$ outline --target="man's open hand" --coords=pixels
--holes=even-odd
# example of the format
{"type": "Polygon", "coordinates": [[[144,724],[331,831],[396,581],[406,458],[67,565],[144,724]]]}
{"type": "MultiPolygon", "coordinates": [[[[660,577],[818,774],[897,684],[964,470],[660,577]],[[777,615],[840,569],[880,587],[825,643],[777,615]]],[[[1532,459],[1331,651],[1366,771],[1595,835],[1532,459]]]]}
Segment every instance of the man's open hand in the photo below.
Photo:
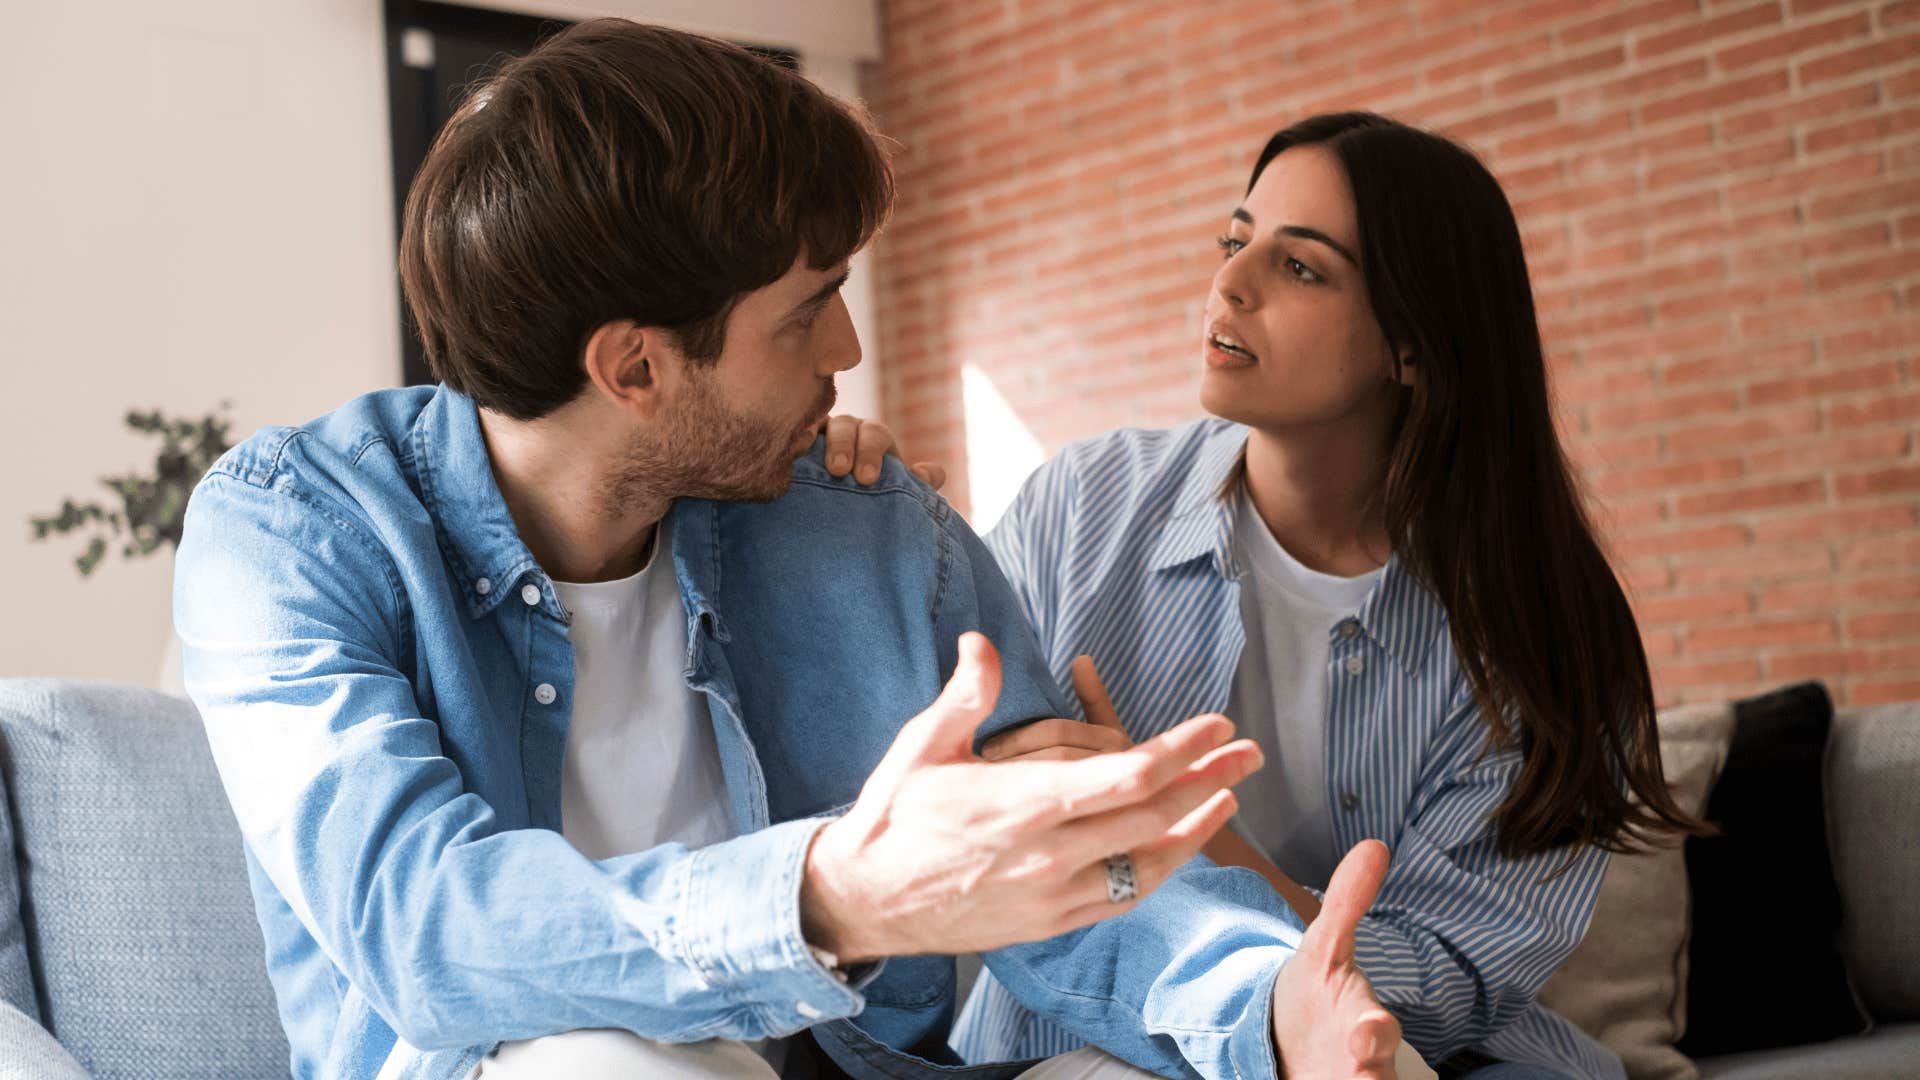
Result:
{"type": "Polygon", "coordinates": [[[1262,765],[1261,752],[1251,740],[1232,740],[1233,724],[1218,715],[1200,716],[1132,749],[1069,761],[985,762],[971,750],[978,725],[991,714],[1001,686],[998,654],[981,634],[962,636],[956,671],[935,703],[904,726],[848,813],[821,830],[809,852],[801,900],[806,940],[850,963],[888,956],[974,952],[1051,937],[1129,910],[1108,900],[1105,858],[1122,851],[1132,857],[1140,896],[1146,896],[1192,856],[1237,809],[1230,788],[1262,765]]]}

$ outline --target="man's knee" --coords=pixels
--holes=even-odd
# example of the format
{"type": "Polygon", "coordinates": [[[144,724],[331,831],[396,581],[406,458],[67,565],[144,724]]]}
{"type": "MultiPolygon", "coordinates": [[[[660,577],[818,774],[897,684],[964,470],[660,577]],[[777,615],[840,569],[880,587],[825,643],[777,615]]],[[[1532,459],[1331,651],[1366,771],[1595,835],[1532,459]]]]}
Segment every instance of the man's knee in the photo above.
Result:
{"type": "Polygon", "coordinates": [[[721,1040],[677,1044],[652,1041],[623,1030],[592,1029],[503,1044],[471,1071],[467,1080],[538,1080],[560,1076],[582,1080],[641,1080],[645,1078],[685,1078],[689,1080],[774,1080],[775,1072],[757,1052],[746,1044],[721,1040]]]}
{"type": "Polygon", "coordinates": [[[1050,1059],[1022,1073],[1018,1080],[1155,1080],[1155,1074],[1140,1069],[1093,1047],[1088,1047],[1050,1059]]]}

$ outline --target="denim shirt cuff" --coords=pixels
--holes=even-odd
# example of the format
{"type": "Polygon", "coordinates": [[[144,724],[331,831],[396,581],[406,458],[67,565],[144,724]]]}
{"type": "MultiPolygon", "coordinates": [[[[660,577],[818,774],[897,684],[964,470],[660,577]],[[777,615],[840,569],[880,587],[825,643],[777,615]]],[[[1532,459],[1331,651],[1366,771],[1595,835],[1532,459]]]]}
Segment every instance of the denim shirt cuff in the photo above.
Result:
{"type": "Polygon", "coordinates": [[[858,990],[879,974],[878,963],[844,982],[814,957],[801,932],[800,892],[806,856],[815,834],[829,819],[812,818],[778,824],[695,852],[681,912],[682,944],[689,961],[707,982],[760,1013],[770,1034],[787,1034],[824,1021],[857,1016],[866,1004],[858,990]]]}
{"type": "Polygon", "coordinates": [[[1234,1080],[1276,1080],[1280,1076],[1273,1038],[1273,1015],[1275,984],[1280,969],[1295,953],[1292,948],[1274,947],[1275,955],[1266,975],[1254,988],[1254,995],[1248,1003],[1239,1022],[1229,1036],[1227,1049],[1234,1080]]]}

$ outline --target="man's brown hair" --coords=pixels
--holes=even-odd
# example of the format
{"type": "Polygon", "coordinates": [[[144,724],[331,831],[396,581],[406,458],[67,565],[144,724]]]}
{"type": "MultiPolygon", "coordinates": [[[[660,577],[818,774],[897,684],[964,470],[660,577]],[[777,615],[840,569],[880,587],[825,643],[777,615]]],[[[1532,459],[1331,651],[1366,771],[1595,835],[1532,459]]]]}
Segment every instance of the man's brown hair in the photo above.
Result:
{"type": "Polygon", "coordinates": [[[788,69],[720,40],[614,19],[577,24],[504,66],[466,98],[434,142],[406,198],[399,262],[406,298],[435,377],[488,409],[519,419],[536,419],[578,396],[586,383],[580,353],[594,329],[616,319],[667,328],[690,359],[712,361],[722,350],[726,320],[739,296],[779,280],[803,249],[813,269],[830,269],[872,238],[890,210],[894,189],[889,166],[866,119],[788,69]]]}

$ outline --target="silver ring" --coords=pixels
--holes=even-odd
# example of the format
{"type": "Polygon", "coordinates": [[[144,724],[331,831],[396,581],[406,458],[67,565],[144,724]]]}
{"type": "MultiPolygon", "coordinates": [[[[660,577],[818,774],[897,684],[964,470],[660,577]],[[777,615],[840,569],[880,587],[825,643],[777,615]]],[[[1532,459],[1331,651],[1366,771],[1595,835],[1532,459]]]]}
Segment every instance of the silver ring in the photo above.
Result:
{"type": "Polygon", "coordinates": [[[1110,902],[1116,904],[1124,903],[1133,899],[1138,895],[1137,884],[1134,867],[1130,855],[1122,852],[1105,858],[1108,898],[1110,902]]]}

